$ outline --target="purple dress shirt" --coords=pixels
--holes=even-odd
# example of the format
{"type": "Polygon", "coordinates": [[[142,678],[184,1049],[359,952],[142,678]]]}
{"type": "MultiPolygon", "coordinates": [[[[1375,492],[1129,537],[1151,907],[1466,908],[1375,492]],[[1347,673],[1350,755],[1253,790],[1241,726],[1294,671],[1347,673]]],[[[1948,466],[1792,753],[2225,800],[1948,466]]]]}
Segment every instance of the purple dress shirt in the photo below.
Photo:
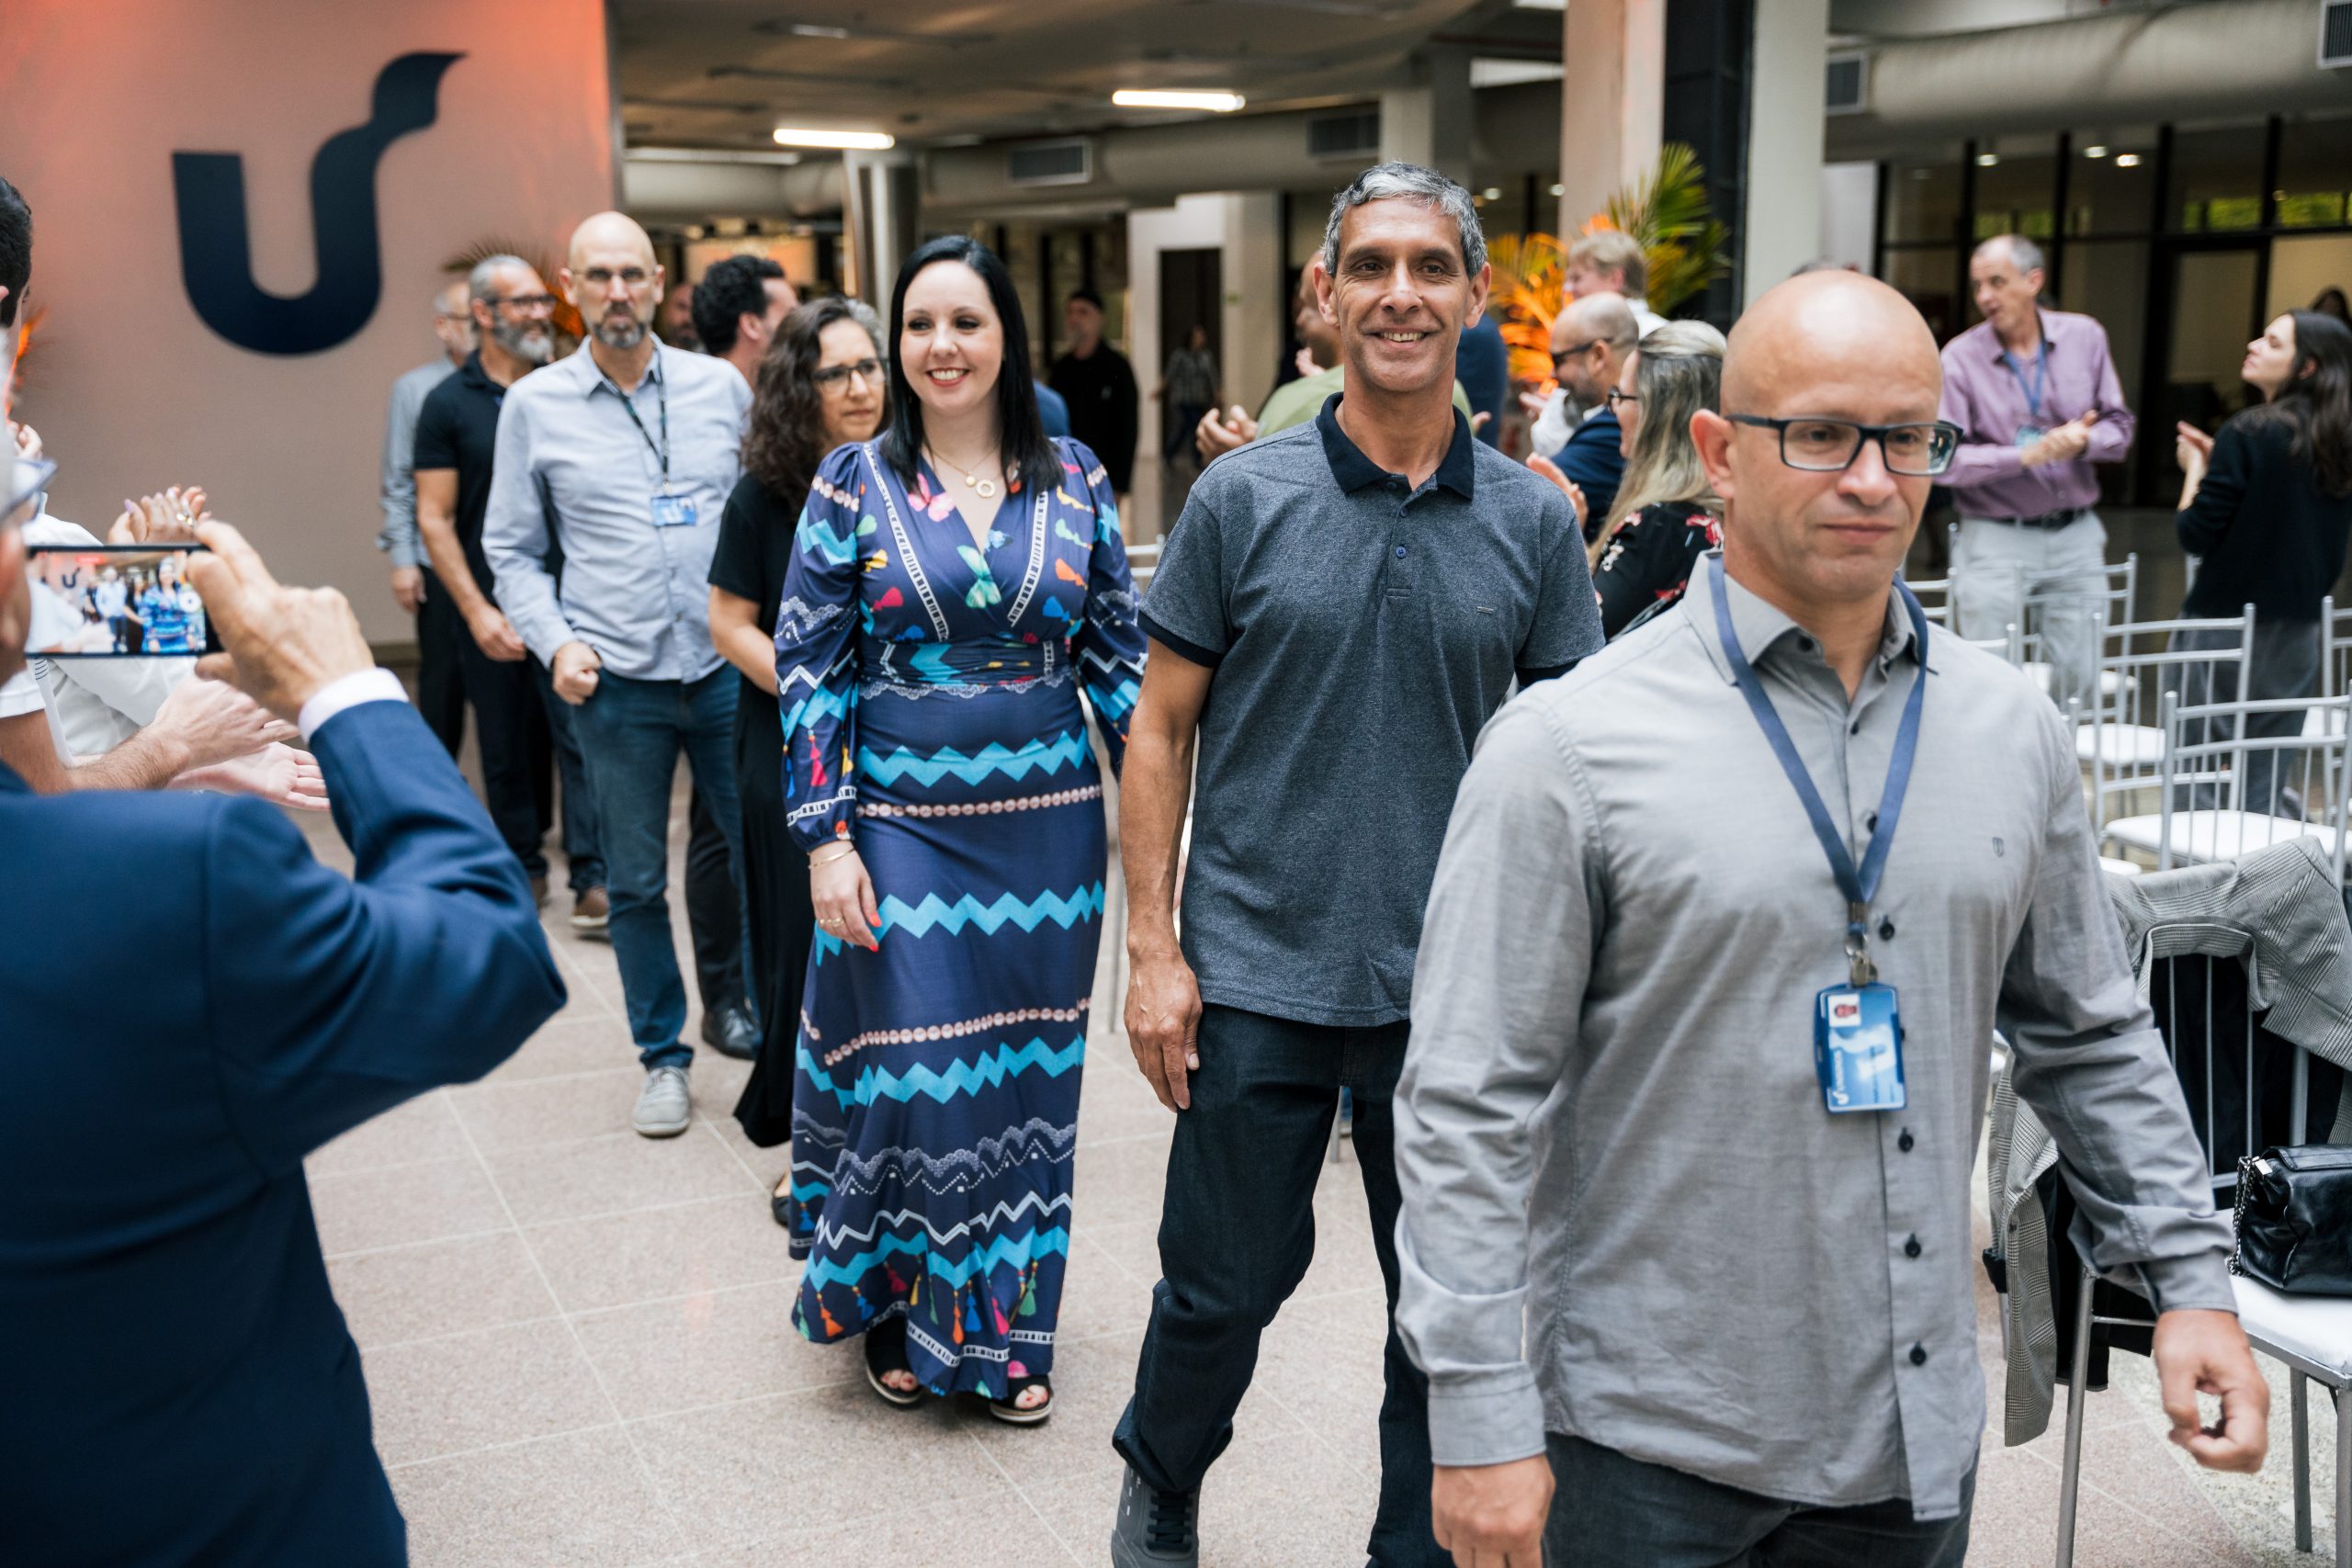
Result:
{"type": "Polygon", "coordinates": [[[1962,517],[2022,517],[2096,505],[2099,491],[2092,464],[2120,461],[2131,445],[2136,423],[2123,398],[2103,327],[2090,316],[2045,310],[2039,311],[2047,352],[2039,418],[2031,412],[2028,392],[2037,377],[2034,358],[2021,358],[2013,373],[1991,323],[1983,321],[1951,340],[1941,352],[1944,382],[1940,415],[1962,430],[1958,454],[1942,481],[1952,489],[1962,517]],[[2083,457],[2029,468],[2020,464],[2019,427],[2056,428],[2095,407],[2099,413],[2083,457]]]}

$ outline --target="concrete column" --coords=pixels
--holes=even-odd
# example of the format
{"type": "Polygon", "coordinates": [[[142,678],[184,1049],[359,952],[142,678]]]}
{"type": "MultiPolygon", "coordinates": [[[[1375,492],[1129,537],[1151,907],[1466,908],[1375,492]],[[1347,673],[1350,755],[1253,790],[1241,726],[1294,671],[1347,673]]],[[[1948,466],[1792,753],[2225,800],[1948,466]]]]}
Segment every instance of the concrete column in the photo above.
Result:
{"type": "Polygon", "coordinates": [[[1470,51],[1457,46],[1432,46],[1417,51],[1411,62],[1412,85],[1381,94],[1381,161],[1402,161],[1430,167],[1466,186],[1471,177],[1471,152],[1474,130],[1474,105],[1470,82],[1470,51]]]}
{"type": "Polygon", "coordinates": [[[1828,0],[1770,0],[1768,26],[1761,6],[1753,45],[1747,169],[1746,210],[1737,230],[1743,243],[1744,307],[1816,254],[1822,243],[1822,201],[1825,130],[1825,93],[1828,0]]]}
{"type": "Polygon", "coordinates": [[[851,292],[885,310],[896,280],[899,264],[920,240],[920,191],[918,161],[912,152],[896,150],[879,153],[843,153],[844,218],[851,245],[851,292]]]}
{"type": "Polygon", "coordinates": [[[1665,69],[1665,0],[1574,0],[1566,6],[1564,24],[1561,142],[1562,191],[1557,231],[1565,241],[1578,232],[1588,217],[1603,210],[1611,195],[1641,177],[1654,164],[1659,149],[1665,69]]]}

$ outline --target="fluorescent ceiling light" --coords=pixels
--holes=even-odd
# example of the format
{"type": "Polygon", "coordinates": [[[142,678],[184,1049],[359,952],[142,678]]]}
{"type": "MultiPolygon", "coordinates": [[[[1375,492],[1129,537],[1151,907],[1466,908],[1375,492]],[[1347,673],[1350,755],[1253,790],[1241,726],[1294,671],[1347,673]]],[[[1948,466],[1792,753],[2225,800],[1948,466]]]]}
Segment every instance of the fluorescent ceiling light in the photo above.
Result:
{"type": "Polygon", "coordinates": [[[1542,81],[1557,81],[1563,78],[1563,63],[1556,59],[1547,61],[1480,57],[1474,57],[1471,62],[1470,84],[1474,89],[1502,86],[1542,81]]]}
{"type": "Polygon", "coordinates": [[[849,28],[800,22],[788,23],[787,31],[793,36],[846,39],[854,36],[849,28]]]}
{"type": "Polygon", "coordinates": [[[1987,152],[1977,155],[1975,159],[1976,164],[1981,167],[1990,167],[1997,165],[2000,160],[1997,153],[1987,152]]]}
{"type": "Polygon", "coordinates": [[[888,133],[837,130],[815,129],[776,128],[773,133],[773,140],[780,145],[843,150],[872,151],[888,150],[895,145],[895,139],[888,133]]]}
{"type": "Polygon", "coordinates": [[[2140,155],[2135,153],[2123,153],[2116,156],[2114,162],[2116,166],[2128,168],[2139,166],[2143,161],[2140,155]]]}
{"type": "Polygon", "coordinates": [[[2103,159],[2107,157],[2109,150],[2107,146],[2101,144],[2086,147],[2083,151],[2083,155],[2089,159],[2103,159]]]}
{"type": "Polygon", "coordinates": [[[1230,112],[1242,107],[1246,100],[1238,93],[1212,91],[1121,89],[1113,94],[1113,103],[1120,107],[1184,109],[1212,112],[1230,112]]]}

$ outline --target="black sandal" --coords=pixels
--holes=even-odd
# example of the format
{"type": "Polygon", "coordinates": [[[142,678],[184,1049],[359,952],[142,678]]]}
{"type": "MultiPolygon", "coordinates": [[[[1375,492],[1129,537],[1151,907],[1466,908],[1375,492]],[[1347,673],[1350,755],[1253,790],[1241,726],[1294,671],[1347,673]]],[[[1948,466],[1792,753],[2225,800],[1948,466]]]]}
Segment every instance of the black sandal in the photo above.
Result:
{"type": "Polygon", "coordinates": [[[792,1223],[790,1215],[791,1195],[791,1177],[788,1171],[771,1191],[772,1216],[777,1224],[789,1230],[792,1223]]]}
{"type": "Polygon", "coordinates": [[[922,1402],[922,1391],[920,1386],[910,1390],[894,1389],[884,1380],[888,1373],[901,1372],[912,1375],[906,1350],[906,1329],[904,1318],[895,1316],[870,1326],[864,1337],[864,1352],[867,1382],[875,1393],[888,1404],[899,1408],[910,1408],[922,1402]]]}
{"type": "Polygon", "coordinates": [[[1000,1420],[1015,1425],[1033,1425],[1042,1423],[1051,1416],[1055,1404],[1048,1376],[1026,1376],[1010,1379],[1006,1398],[1001,1400],[992,1399],[986,1401],[989,1413],[1000,1420]],[[1014,1403],[1025,1393],[1034,1388],[1044,1389],[1046,1399],[1033,1407],[1023,1408],[1014,1403]]]}

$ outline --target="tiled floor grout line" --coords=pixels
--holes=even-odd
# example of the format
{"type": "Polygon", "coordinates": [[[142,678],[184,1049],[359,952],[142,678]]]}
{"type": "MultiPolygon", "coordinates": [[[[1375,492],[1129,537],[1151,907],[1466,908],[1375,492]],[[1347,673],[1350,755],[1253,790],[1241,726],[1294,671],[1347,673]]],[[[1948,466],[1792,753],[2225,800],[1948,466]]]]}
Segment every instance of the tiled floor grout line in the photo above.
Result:
{"type": "Polygon", "coordinates": [[[621,1430],[627,1424],[618,1418],[558,1432],[540,1434],[421,1457],[383,1465],[388,1473],[450,1461],[460,1461],[590,1434],[621,1430]]]}
{"type": "MultiPolygon", "coordinates": [[[[667,1517],[675,1539],[691,1541],[696,1539],[682,1511],[672,1501],[630,1431],[616,1397],[575,1324],[567,1316],[563,1317],[564,1329],[610,1410],[648,1490],[667,1517]]],[[[516,1221],[507,1197],[470,1132],[459,1117],[459,1130],[524,1248],[535,1275],[560,1314],[564,1304],[524,1230],[516,1221]]]]}
{"type": "Polygon", "coordinates": [[[569,1224],[588,1223],[720,1203],[743,1201],[747,1194],[734,1193],[680,1200],[621,1209],[604,1210],[524,1224],[514,1220],[510,1226],[343,1251],[325,1256],[332,1262],[419,1249],[446,1243],[486,1238],[506,1233],[508,1227],[523,1235],[569,1224]]]}
{"type": "Polygon", "coordinates": [[[959,1433],[1003,1479],[1031,1513],[1040,1532],[1064,1549],[1065,1554],[1075,1560],[1075,1552],[1050,1526],[1041,1510],[1023,1486],[1010,1473],[989,1448],[968,1427],[959,1428],[959,1433]]]}

